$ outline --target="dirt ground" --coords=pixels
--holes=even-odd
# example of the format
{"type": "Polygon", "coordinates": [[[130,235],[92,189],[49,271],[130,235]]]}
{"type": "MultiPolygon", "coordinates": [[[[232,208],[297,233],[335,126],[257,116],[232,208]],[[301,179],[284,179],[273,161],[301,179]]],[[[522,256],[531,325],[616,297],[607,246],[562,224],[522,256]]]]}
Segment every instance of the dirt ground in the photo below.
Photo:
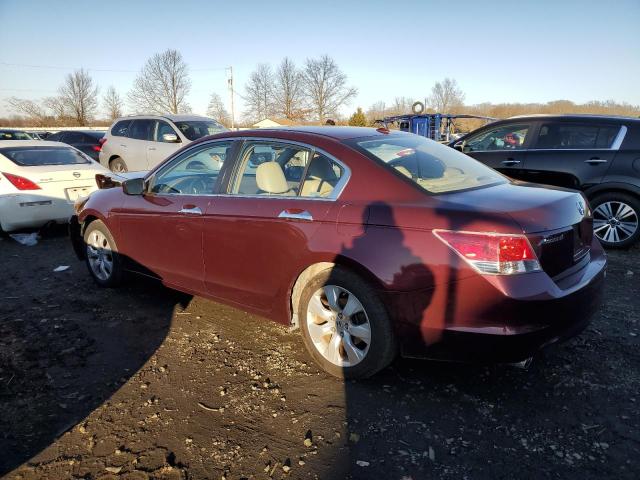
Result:
{"type": "Polygon", "coordinates": [[[25,247],[4,236],[0,241],[0,473],[4,478],[201,479],[359,478],[384,479],[640,478],[640,249],[610,253],[605,303],[583,334],[538,356],[527,371],[507,366],[482,367],[402,359],[370,381],[344,383],[321,372],[307,356],[298,333],[229,307],[174,292],[152,282],[138,280],[119,290],[96,289],[83,263],[77,261],[63,232],[47,234],[35,247],[25,247]],[[70,265],[67,271],[52,272],[59,265],[70,265]]]}

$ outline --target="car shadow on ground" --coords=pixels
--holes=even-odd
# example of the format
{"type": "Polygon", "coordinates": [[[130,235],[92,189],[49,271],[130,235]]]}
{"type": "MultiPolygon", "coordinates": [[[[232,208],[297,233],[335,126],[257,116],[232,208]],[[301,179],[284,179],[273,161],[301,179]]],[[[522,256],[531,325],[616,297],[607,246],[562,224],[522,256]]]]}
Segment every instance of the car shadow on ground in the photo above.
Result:
{"type": "MultiPolygon", "coordinates": [[[[110,398],[149,358],[163,342],[169,330],[174,313],[187,305],[192,297],[172,290],[158,288],[157,282],[136,278],[119,291],[95,288],[82,263],[74,263],[67,271],[53,272],[53,268],[69,261],[69,252],[53,252],[48,269],[29,269],[31,260],[41,254],[39,246],[25,247],[4,236],[2,240],[0,262],[22,260],[23,269],[6,269],[0,277],[0,291],[3,297],[0,303],[0,412],[0,475],[9,472],[41,451],[110,398]]],[[[44,239],[67,235],[64,227],[53,227],[39,232],[44,239]]]]}

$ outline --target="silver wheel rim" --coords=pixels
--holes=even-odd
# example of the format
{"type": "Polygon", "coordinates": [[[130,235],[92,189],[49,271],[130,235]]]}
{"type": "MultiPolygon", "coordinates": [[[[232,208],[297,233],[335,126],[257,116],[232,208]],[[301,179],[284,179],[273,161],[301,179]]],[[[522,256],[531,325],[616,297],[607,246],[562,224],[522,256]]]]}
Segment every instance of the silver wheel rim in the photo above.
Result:
{"type": "Polygon", "coordinates": [[[638,213],[629,205],[620,201],[609,201],[598,205],[594,211],[594,234],[601,240],[611,244],[623,242],[634,235],[638,228],[638,213]]]}
{"type": "Polygon", "coordinates": [[[99,279],[105,281],[109,279],[113,272],[113,254],[112,249],[106,236],[98,230],[94,230],[90,234],[87,240],[87,256],[92,273],[99,279]]]}
{"type": "Polygon", "coordinates": [[[326,360],[339,367],[352,367],[360,363],[367,355],[371,341],[371,326],[366,311],[356,296],[342,287],[334,285],[326,285],[317,290],[311,297],[307,309],[306,322],[310,338],[315,348],[326,360]]]}
{"type": "Polygon", "coordinates": [[[126,169],[124,164],[120,161],[114,161],[113,163],[113,167],[112,171],[120,173],[125,172],[126,172],[126,169]]]}

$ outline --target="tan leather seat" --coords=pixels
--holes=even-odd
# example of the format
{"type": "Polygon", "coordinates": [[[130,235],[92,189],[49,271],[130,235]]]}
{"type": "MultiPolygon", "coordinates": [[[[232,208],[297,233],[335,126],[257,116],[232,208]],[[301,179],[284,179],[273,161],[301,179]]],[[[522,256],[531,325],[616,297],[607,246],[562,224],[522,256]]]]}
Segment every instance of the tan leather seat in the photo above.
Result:
{"type": "Polygon", "coordinates": [[[307,177],[301,189],[301,196],[308,197],[326,197],[332,192],[337,181],[337,177],[330,160],[323,156],[315,156],[312,160],[307,173],[307,177]]]}
{"type": "Polygon", "coordinates": [[[266,162],[259,165],[256,171],[256,182],[259,190],[267,194],[277,195],[292,196],[296,194],[290,189],[281,166],[276,162],[266,162]]]}

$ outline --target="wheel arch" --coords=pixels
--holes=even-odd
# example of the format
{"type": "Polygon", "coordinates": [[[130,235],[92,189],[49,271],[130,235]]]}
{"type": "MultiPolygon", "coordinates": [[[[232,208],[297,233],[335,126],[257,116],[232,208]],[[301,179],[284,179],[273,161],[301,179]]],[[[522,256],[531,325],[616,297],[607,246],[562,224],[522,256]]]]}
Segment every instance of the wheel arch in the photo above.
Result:
{"type": "Polygon", "coordinates": [[[370,283],[377,289],[382,289],[384,288],[380,280],[369,270],[359,263],[347,257],[339,255],[334,255],[329,259],[317,259],[299,272],[292,284],[289,297],[289,305],[292,328],[298,328],[298,311],[301,294],[309,280],[322,271],[329,270],[338,267],[348,269],[370,283]]]}
{"type": "Polygon", "coordinates": [[[640,199],[640,187],[632,184],[618,182],[613,183],[604,183],[596,185],[585,190],[584,193],[587,197],[590,202],[596,197],[602,194],[614,192],[632,195],[640,199]]]}

